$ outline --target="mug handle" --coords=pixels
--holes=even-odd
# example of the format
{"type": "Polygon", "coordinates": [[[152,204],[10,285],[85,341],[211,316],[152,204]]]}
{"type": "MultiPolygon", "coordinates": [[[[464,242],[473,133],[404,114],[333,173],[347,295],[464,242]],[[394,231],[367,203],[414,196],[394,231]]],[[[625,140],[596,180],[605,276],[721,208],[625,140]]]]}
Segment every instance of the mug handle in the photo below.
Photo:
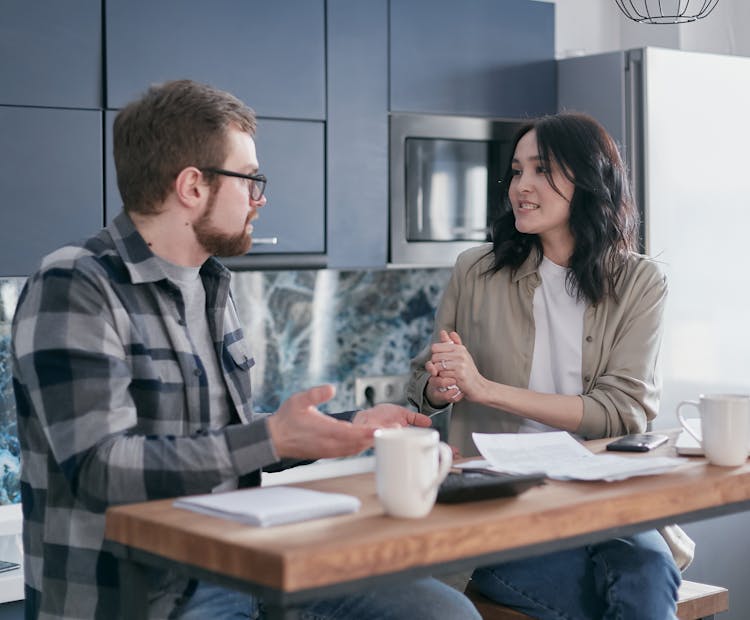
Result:
{"type": "Polygon", "coordinates": [[[682,414],[680,410],[683,406],[692,406],[696,408],[700,411],[700,403],[697,401],[683,401],[678,404],[676,411],[676,415],[680,423],[685,430],[690,435],[702,446],[702,438],[697,435],[689,426],[685,418],[682,414]]]}
{"type": "Polygon", "coordinates": [[[424,492],[426,496],[434,492],[447,476],[452,466],[453,458],[453,452],[449,445],[443,442],[439,442],[438,446],[439,456],[439,466],[435,478],[424,492]]]}

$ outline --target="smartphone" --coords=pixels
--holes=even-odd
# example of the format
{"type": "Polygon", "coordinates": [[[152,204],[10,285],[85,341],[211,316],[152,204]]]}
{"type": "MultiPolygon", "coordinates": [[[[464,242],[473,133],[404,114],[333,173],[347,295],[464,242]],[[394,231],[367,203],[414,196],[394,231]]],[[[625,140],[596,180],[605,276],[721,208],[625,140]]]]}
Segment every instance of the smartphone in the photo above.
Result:
{"type": "Polygon", "coordinates": [[[610,443],[606,446],[607,450],[616,451],[626,451],[645,452],[653,449],[667,442],[669,436],[662,434],[630,434],[622,437],[610,443]]]}

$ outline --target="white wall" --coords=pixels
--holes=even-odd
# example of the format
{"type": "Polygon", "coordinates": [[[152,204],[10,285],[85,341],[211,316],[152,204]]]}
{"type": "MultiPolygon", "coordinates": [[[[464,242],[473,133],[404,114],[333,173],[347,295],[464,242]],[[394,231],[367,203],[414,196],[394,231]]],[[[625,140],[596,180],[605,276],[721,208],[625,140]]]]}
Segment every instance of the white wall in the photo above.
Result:
{"type": "Polygon", "coordinates": [[[555,17],[556,57],[561,58],[580,55],[587,55],[602,52],[614,51],[620,49],[620,22],[617,9],[613,2],[598,0],[557,0],[555,10],[555,17]]]}
{"type": "Polygon", "coordinates": [[[541,0],[552,2],[556,5],[556,57],[563,58],[576,55],[597,53],[648,46],[703,52],[750,56],[750,2],[746,0],[720,0],[716,8],[707,18],[686,24],[676,25],[659,25],[637,24],[627,19],[617,7],[614,0],[541,0]]]}

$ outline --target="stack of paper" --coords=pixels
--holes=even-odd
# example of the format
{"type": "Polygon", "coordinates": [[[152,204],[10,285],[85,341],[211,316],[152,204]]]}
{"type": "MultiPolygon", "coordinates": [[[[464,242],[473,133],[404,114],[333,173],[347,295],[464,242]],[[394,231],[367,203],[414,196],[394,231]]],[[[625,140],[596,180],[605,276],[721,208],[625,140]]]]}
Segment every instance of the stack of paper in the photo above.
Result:
{"type": "Polygon", "coordinates": [[[645,457],[630,458],[608,454],[593,454],[567,432],[549,432],[547,433],[489,434],[473,433],[473,439],[479,451],[486,461],[472,461],[461,466],[474,468],[483,466],[502,472],[521,473],[544,472],[550,478],[561,480],[619,480],[634,476],[663,473],[685,462],[683,459],[668,457],[645,457]]]}
{"type": "Polygon", "coordinates": [[[244,489],[230,492],[180,498],[174,502],[175,506],[214,516],[235,520],[248,524],[265,527],[355,512],[360,509],[361,503],[357,497],[342,494],[328,493],[294,487],[278,486],[277,487],[244,489]]]}

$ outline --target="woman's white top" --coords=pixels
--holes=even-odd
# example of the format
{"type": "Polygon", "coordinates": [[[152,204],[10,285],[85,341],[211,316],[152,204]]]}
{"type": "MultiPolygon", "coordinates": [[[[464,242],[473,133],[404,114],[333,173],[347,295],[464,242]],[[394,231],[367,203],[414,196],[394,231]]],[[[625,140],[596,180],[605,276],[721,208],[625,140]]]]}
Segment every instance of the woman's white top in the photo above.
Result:
{"type": "MultiPolygon", "coordinates": [[[[582,394],[582,354],[583,322],[586,302],[566,289],[566,278],[569,270],[544,257],[538,269],[542,283],[535,289],[533,301],[533,313],[535,329],[535,342],[528,388],[536,392],[569,395],[582,394]]],[[[525,418],[518,432],[535,432],[560,430],[525,418]]]]}

